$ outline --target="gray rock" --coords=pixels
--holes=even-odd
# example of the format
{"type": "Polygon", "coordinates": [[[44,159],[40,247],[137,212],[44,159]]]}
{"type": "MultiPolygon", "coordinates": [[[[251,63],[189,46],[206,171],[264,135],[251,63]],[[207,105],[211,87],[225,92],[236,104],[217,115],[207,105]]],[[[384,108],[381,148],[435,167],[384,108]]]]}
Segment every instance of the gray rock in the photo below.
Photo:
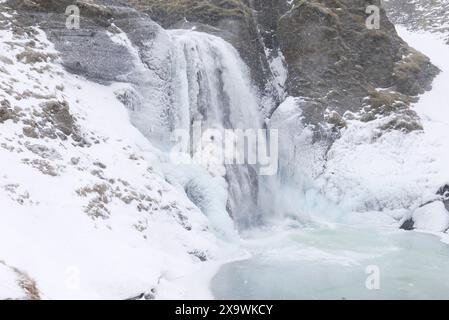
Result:
{"type": "Polygon", "coordinates": [[[426,30],[426,31],[442,33],[446,36],[449,45],[449,27],[446,23],[449,19],[449,2],[446,0],[416,0],[412,1],[394,0],[384,0],[385,7],[387,8],[390,19],[395,23],[404,25],[415,30],[426,30]]]}
{"type": "Polygon", "coordinates": [[[412,220],[411,218],[407,220],[401,225],[400,229],[407,230],[405,231],[410,231],[415,229],[414,227],[414,223],[413,218],[412,220]]]}
{"type": "Polygon", "coordinates": [[[443,186],[438,190],[437,194],[442,197],[444,204],[447,210],[449,211],[449,184],[447,184],[443,186]]]}
{"type": "Polygon", "coordinates": [[[377,1],[359,0],[344,0],[336,2],[317,0],[296,1],[295,7],[279,19],[279,32],[280,44],[289,67],[289,78],[287,84],[287,89],[290,95],[306,97],[310,102],[310,106],[305,114],[307,121],[313,124],[322,120],[323,110],[329,107],[342,115],[347,111],[358,112],[364,104],[364,98],[372,96],[375,92],[374,88],[391,88],[404,95],[416,95],[427,90],[438,71],[425,56],[411,49],[397,34],[393,25],[386,16],[385,11],[381,9],[381,30],[369,30],[364,22],[368,16],[365,12],[366,7],[377,1]],[[412,61],[402,61],[402,57],[413,53],[412,61]]]}

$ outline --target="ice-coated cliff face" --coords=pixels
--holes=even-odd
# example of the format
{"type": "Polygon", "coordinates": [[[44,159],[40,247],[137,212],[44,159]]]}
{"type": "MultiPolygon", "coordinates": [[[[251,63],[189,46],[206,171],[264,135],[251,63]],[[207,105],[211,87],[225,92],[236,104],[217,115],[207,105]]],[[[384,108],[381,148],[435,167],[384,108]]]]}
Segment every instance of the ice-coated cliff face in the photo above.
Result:
{"type": "MultiPolygon", "coordinates": [[[[254,130],[263,128],[263,118],[260,106],[260,99],[252,84],[249,71],[236,50],[228,43],[219,37],[193,31],[177,30],[169,32],[174,47],[173,56],[174,93],[176,98],[174,102],[172,127],[176,129],[186,129],[190,134],[193,124],[200,123],[202,127],[201,132],[207,134],[206,130],[240,129],[244,130],[249,129],[254,130]]],[[[258,178],[256,169],[248,165],[223,164],[223,172],[213,172],[219,168],[210,168],[211,173],[224,176],[229,186],[228,209],[237,221],[250,221],[257,210],[257,200],[258,178]]],[[[198,141],[193,141],[192,156],[199,152],[205,152],[204,148],[210,148],[210,144],[215,145],[220,150],[223,146],[223,142],[212,134],[211,141],[203,141],[202,150],[198,150],[198,141]]]]}

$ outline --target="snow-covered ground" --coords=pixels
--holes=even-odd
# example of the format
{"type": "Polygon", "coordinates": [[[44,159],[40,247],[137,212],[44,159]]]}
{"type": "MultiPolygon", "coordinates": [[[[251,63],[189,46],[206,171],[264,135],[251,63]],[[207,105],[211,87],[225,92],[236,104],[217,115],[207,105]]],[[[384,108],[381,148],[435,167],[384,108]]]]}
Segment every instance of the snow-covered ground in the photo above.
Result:
{"type": "Polygon", "coordinates": [[[59,62],[58,54],[39,29],[30,29],[22,35],[6,29],[0,31],[0,168],[0,254],[0,299],[30,297],[28,283],[35,284],[37,290],[32,298],[55,299],[124,299],[143,294],[148,298],[161,297],[180,298],[209,297],[207,277],[211,277],[218,263],[234,250],[232,245],[226,246],[212,232],[207,218],[188,198],[180,185],[166,178],[159,161],[159,153],[131,123],[126,109],[114,95],[120,84],[109,87],[93,83],[65,72],[59,62]],[[194,284],[189,279],[192,274],[196,275],[194,284]]]}

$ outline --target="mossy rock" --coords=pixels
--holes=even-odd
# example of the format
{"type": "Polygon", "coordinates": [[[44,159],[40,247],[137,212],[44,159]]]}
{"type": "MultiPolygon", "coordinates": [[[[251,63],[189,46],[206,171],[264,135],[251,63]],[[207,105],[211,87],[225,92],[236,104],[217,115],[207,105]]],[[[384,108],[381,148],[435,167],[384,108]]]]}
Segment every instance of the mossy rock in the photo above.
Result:
{"type": "Polygon", "coordinates": [[[169,27],[186,18],[189,22],[198,22],[211,25],[217,25],[223,19],[240,19],[244,18],[250,14],[249,8],[240,0],[129,0],[129,2],[148,14],[155,20],[160,23],[165,27],[169,27]]]}
{"type": "Polygon", "coordinates": [[[395,91],[371,91],[369,94],[368,104],[370,105],[370,111],[377,110],[378,114],[385,115],[389,113],[397,111],[397,109],[402,107],[407,106],[412,102],[417,101],[410,97],[395,91]]]}
{"type": "Polygon", "coordinates": [[[405,58],[396,64],[393,71],[393,76],[397,85],[397,90],[405,94],[415,96],[424,93],[427,88],[423,88],[421,79],[432,77],[439,73],[439,69],[431,65],[430,59],[418,51],[412,49],[410,54],[405,58]]]}
{"type": "Polygon", "coordinates": [[[409,97],[398,92],[385,90],[386,91],[371,91],[364,110],[365,112],[360,116],[360,121],[369,122],[381,118],[391,117],[392,118],[379,128],[384,131],[393,130],[402,131],[408,133],[414,131],[424,130],[423,128],[418,115],[410,108],[410,104],[417,101],[416,99],[409,97]]]}

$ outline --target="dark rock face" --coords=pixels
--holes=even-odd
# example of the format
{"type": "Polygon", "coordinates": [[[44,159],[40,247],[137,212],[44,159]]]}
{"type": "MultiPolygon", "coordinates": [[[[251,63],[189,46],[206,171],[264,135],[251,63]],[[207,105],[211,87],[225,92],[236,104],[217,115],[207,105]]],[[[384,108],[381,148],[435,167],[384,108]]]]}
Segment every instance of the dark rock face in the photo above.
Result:
{"type": "MultiPolygon", "coordinates": [[[[269,61],[280,49],[285,57],[289,75],[285,88],[288,95],[304,97],[307,102],[303,107],[306,122],[316,124],[326,122],[325,110],[329,108],[342,116],[347,111],[357,112],[372,102],[379,102],[379,94],[375,88],[386,88],[390,91],[396,91],[395,95],[403,95],[402,99],[397,100],[393,97],[383,93],[384,106],[391,109],[396,107],[398,101],[407,107],[412,101],[410,97],[418,95],[429,89],[434,76],[438,73],[438,69],[432,66],[428,58],[411,48],[399,38],[392,23],[387,18],[385,10],[381,9],[380,30],[368,30],[365,22],[368,17],[366,10],[368,5],[380,5],[378,0],[297,0],[290,2],[283,0],[255,0],[251,1],[235,0],[220,1],[210,0],[159,1],[155,0],[131,0],[131,2],[165,27],[189,27],[200,24],[201,31],[211,32],[223,37],[233,43],[240,52],[252,71],[253,77],[259,88],[265,94],[275,96],[275,102],[280,100],[269,85],[272,79],[269,61]],[[207,30],[206,25],[213,28],[207,30]]],[[[407,112],[396,121],[402,125],[392,124],[386,129],[413,131],[422,129],[416,115],[410,116],[411,112],[407,112]]]]}
{"type": "Polygon", "coordinates": [[[402,229],[408,231],[414,230],[414,221],[411,219],[406,220],[401,226],[400,229],[402,229]]]}
{"type": "Polygon", "coordinates": [[[443,186],[438,190],[437,194],[442,197],[444,203],[447,210],[449,211],[449,184],[443,186]]]}
{"type": "Polygon", "coordinates": [[[290,95],[307,97],[312,100],[308,120],[315,123],[329,105],[342,115],[347,111],[358,111],[364,104],[364,97],[372,98],[376,93],[376,88],[391,88],[401,94],[414,96],[424,92],[430,85],[438,70],[432,66],[428,58],[412,49],[398,37],[394,27],[381,9],[380,30],[368,30],[365,22],[368,16],[365,11],[368,5],[377,4],[377,1],[355,0],[326,1],[322,0],[297,1],[295,6],[279,20],[279,35],[282,49],[289,67],[288,91],[290,95]],[[410,58],[403,59],[404,55],[410,58]]]}
{"type": "Polygon", "coordinates": [[[114,26],[120,27],[138,42],[142,39],[151,40],[160,29],[158,25],[146,17],[130,7],[123,1],[96,1],[94,6],[91,2],[79,1],[74,2],[80,9],[80,22],[81,28],[77,30],[70,30],[66,28],[66,18],[65,11],[67,6],[74,4],[73,1],[62,1],[46,0],[40,1],[38,5],[30,5],[28,0],[11,0],[10,5],[14,8],[19,8],[19,21],[25,25],[37,25],[45,31],[50,41],[54,43],[56,48],[61,54],[65,67],[69,72],[80,75],[97,82],[104,83],[122,80],[124,75],[132,71],[134,67],[133,58],[125,47],[113,42],[106,32],[115,32],[114,26]]]}

